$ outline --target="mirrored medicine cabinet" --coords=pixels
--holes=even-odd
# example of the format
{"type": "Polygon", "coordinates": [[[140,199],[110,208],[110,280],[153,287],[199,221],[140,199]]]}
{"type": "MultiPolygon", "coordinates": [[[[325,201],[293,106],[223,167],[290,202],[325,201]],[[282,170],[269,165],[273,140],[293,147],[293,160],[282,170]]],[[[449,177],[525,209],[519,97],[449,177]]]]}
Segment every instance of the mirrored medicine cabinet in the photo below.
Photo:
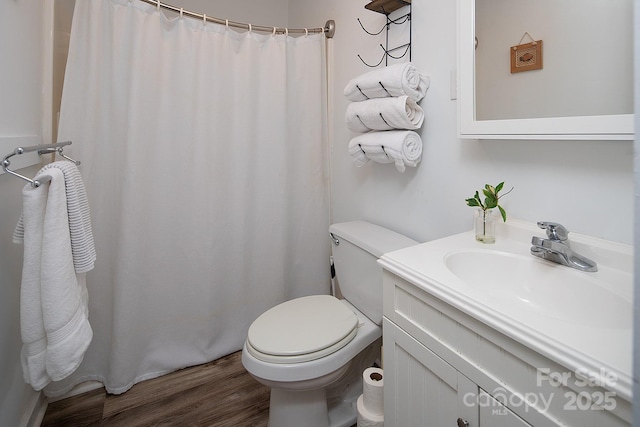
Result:
{"type": "Polygon", "coordinates": [[[633,0],[491,0],[458,0],[458,121],[459,137],[478,139],[564,139],[587,140],[633,140],[633,0]],[[512,47],[540,40],[539,60],[541,67],[521,72],[512,72],[512,47]]]}

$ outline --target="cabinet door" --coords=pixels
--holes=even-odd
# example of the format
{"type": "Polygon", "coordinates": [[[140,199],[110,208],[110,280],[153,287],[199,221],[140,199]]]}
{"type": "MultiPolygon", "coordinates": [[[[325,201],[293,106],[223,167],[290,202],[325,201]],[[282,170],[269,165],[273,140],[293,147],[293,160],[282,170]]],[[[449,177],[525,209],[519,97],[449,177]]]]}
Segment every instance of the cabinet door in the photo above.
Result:
{"type": "Polygon", "coordinates": [[[481,389],[478,389],[479,422],[479,426],[484,427],[531,427],[531,425],[516,415],[504,405],[481,389]]]}
{"type": "Polygon", "coordinates": [[[386,427],[431,427],[456,426],[458,418],[467,421],[471,427],[478,426],[478,412],[476,399],[463,400],[463,396],[470,394],[477,396],[477,386],[460,374],[451,366],[390,321],[384,317],[383,321],[384,357],[384,414],[386,427]]]}

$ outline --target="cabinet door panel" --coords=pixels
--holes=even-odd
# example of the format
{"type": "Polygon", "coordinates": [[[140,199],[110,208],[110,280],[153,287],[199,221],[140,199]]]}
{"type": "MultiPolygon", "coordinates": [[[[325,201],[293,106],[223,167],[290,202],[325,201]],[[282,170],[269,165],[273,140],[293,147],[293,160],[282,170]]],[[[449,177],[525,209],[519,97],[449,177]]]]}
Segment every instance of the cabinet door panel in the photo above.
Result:
{"type": "Polygon", "coordinates": [[[384,330],[385,396],[385,427],[431,427],[454,426],[458,417],[466,414],[459,414],[458,381],[459,372],[403,331],[384,318],[383,326],[384,330]]]}
{"type": "Polygon", "coordinates": [[[512,412],[504,405],[481,389],[479,389],[479,410],[480,426],[485,427],[531,427],[531,425],[523,420],[512,412]]]}

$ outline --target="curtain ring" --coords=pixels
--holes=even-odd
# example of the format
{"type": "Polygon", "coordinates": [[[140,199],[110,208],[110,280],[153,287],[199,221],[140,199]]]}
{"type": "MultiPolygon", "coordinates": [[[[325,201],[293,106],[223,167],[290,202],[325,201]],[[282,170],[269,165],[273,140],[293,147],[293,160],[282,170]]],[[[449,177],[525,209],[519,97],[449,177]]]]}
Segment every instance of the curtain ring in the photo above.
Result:
{"type": "Polygon", "coordinates": [[[227,30],[229,30],[229,20],[227,19],[225,19],[225,25],[227,30]]]}
{"type": "Polygon", "coordinates": [[[248,30],[250,34],[252,31],[252,26],[249,22],[248,26],[248,30]]]}
{"type": "Polygon", "coordinates": [[[276,34],[276,32],[277,28],[275,27],[273,27],[273,30],[272,35],[275,36],[276,34]]]}
{"type": "Polygon", "coordinates": [[[288,28],[285,28],[285,36],[288,36],[288,28]]]}
{"type": "Polygon", "coordinates": [[[305,30],[305,37],[308,37],[308,29],[307,28],[303,29],[305,30]]]}
{"type": "Polygon", "coordinates": [[[180,18],[183,18],[183,13],[184,9],[182,8],[180,8],[180,18]]]}
{"type": "Polygon", "coordinates": [[[157,11],[159,12],[161,7],[161,1],[159,0],[157,0],[157,4],[156,2],[157,7],[157,11]]]}

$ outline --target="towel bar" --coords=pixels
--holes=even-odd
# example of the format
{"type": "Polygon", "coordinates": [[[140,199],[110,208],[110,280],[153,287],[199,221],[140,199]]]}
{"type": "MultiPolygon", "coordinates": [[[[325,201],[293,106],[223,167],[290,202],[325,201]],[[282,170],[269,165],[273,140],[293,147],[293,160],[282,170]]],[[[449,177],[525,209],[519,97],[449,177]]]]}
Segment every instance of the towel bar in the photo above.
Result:
{"type": "Polygon", "coordinates": [[[57,153],[64,158],[78,165],[81,163],[69,157],[63,153],[63,147],[72,144],[71,140],[52,144],[44,144],[26,147],[18,147],[11,153],[5,156],[2,161],[2,167],[4,171],[28,182],[34,187],[38,187],[42,184],[48,181],[48,179],[40,180],[33,180],[18,173],[8,168],[11,164],[9,158],[16,155],[37,151],[38,155],[53,153],[57,153]]]}

